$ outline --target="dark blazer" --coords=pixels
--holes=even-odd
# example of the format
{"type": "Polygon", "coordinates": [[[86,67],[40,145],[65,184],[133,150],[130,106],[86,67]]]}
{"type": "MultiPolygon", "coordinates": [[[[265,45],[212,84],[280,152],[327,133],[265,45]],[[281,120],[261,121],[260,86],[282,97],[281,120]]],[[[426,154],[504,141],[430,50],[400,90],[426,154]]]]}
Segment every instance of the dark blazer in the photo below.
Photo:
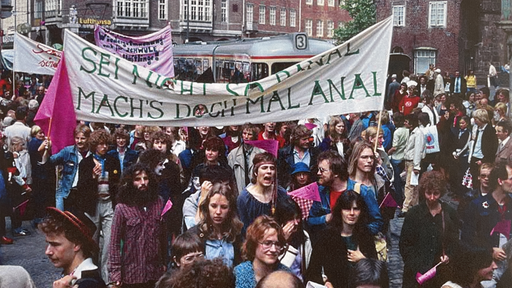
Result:
{"type": "MultiPolygon", "coordinates": [[[[459,76],[460,78],[461,84],[460,91],[461,89],[460,95],[462,95],[464,96],[467,90],[466,80],[465,80],[463,76],[459,76]]],[[[454,92],[455,86],[455,82],[456,78],[454,76],[450,81],[450,93],[453,94],[454,92]]]]}
{"type": "MultiPolygon", "coordinates": [[[[129,148],[126,148],[125,155],[123,161],[123,171],[128,167],[131,165],[136,163],[139,155],[138,152],[129,148]]],[[[107,154],[112,156],[119,160],[119,153],[116,147],[115,149],[108,151],[107,154]]]]}
{"type": "MultiPolygon", "coordinates": [[[[293,172],[294,158],[294,153],[293,155],[294,148],[293,143],[280,149],[278,153],[278,165],[277,169],[278,175],[279,185],[283,187],[288,187],[290,183],[291,179],[291,173],[293,172]]],[[[317,166],[317,158],[320,152],[320,150],[316,147],[312,147],[308,149],[310,156],[310,163],[309,167],[312,175],[312,180],[315,181],[316,170],[317,166]]]]}
{"type": "MultiPolygon", "coordinates": [[[[495,133],[495,130],[489,122],[483,132],[483,133],[481,145],[482,152],[484,156],[482,160],[483,164],[487,162],[491,163],[494,161],[496,153],[498,146],[498,141],[497,137],[495,133]]],[[[476,144],[476,139],[473,145],[474,147],[476,144]]],[[[478,137],[478,131],[476,136],[474,137],[478,137]]]]}
{"type": "MultiPolygon", "coordinates": [[[[498,209],[499,207],[491,193],[484,196],[481,196],[473,200],[466,209],[461,234],[461,238],[462,242],[473,247],[487,248],[498,247],[499,245],[499,234],[497,233],[489,234],[502,217],[498,209]]],[[[511,206],[512,200],[509,193],[505,199],[507,209],[502,216],[505,220],[512,220],[512,208],[511,206]]]]}
{"type": "MultiPolygon", "coordinates": [[[[305,275],[306,280],[318,283],[323,283],[322,276],[322,270],[334,287],[338,288],[355,287],[350,284],[353,274],[353,269],[349,263],[347,256],[347,247],[338,229],[331,227],[320,232],[318,242],[314,245],[309,266],[305,275]]],[[[369,258],[377,259],[377,254],[373,238],[368,230],[364,229],[360,233],[352,235],[357,243],[362,254],[369,258]]]]}
{"type": "MultiPolygon", "coordinates": [[[[98,193],[97,191],[98,183],[97,179],[93,178],[93,168],[95,167],[94,156],[90,155],[81,161],[79,165],[79,177],[77,187],[77,194],[78,208],[91,215],[95,215],[96,211],[96,205],[98,201],[98,193]]],[[[110,198],[112,201],[113,209],[115,206],[115,199],[120,178],[120,167],[119,160],[110,155],[106,154],[105,168],[109,175],[109,186],[110,198]]]]}

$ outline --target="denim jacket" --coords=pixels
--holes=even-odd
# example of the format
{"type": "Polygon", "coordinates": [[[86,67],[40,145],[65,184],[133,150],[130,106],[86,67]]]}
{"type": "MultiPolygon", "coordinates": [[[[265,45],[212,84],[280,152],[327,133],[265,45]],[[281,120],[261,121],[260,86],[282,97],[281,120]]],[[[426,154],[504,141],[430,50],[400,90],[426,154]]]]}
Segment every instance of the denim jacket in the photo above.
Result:
{"type": "Polygon", "coordinates": [[[78,170],[78,152],[75,145],[71,145],[64,148],[56,154],[51,156],[49,161],[54,165],[63,165],[62,176],[58,184],[57,190],[56,194],[62,196],[66,198],[69,194],[72,187],[75,176],[78,170]]]}

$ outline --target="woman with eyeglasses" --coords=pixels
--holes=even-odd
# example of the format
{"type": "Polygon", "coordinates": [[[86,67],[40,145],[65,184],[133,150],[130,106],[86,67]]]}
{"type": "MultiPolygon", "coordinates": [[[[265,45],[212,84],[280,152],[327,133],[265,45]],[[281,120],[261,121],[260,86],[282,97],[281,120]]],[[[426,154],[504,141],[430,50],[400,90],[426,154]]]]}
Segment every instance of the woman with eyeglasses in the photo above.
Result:
{"type": "Polygon", "coordinates": [[[222,258],[225,264],[229,267],[233,267],[241,262],[240,250],[242,243],[241,236],[242,222],[238,219],[236,205],[237,196],[228,184],[220,183],[214,183],[211,187],[204,200],[200,199],[199,210],[199,223],[188,231],[191,233],[198,235],[203,245],[203,251],[206,259],[222,258]]]}
{"type": "Polygon", "coordinates": [[[318,283],[323,283],[327,286],[338,288],[353,287],[355,264],[360,260],[366,258],[371,258],[376,259],[377,257],[373,238],[369,232],[366,224],[368,215],[365,202],[361,195],[351,190],[347,190],[339,196],[333,209],[332,214],[332,219],[327,229],[322,231],[313,249],[310,264],[306,274],[306,280],[318,283]]]}
{"type": "Polygon", "coordinates": [[[236,280],[236,288],[254,288],[261,279],[274,271],[281,270],[290,271],[287,267],[279,263],[279,256],[282,252],[286,242],[281,226],[269,216],[263,215],[257,218],[248,228],[245,242],[242,248],[243,257],[246,261],[240,264],[234,268],[234,272],[236,280]]]}

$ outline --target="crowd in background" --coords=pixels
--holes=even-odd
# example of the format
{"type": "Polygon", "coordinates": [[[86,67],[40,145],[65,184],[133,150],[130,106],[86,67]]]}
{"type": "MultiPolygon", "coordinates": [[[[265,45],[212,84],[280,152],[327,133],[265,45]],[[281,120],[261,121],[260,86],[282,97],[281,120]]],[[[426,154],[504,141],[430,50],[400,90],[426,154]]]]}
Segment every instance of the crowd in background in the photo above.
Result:
{"type": "Polygon", "coordinates": [[[0,233],[2,245],[15,244],[11,236],[20,237],[30,234],[21,220],[44,226],[48,206],[77,215],[84,213],[94,225],[93,239],[100,249],[90,255],[104,283],[126,287],[186,287],[188,281],[204,281],[204,287],[266,287],[265,282],[286,281],[301,287],[309,280],[330,287],[389,286],[385,262],[386,237],[389,245],[389,221],[394,217],[405,217],[399,247],[404,263],[403,287],[419,287],[417,274],[425,274],[437,264],[437,273],[420,287],[481,287],[505,287],[512,275],[508,264],[512,251],[508,250],[511,228],[512,152],[509,92],[493,80],[495,94],[492,100],[488,86],[478,90],[473,70],[463,77],[457,70],[451,78],[433,66],[420,77],[404,72],[399,83],[397,75],[390,75],[384,110],[282,122],[212,127],[171,127],[114,125],[109,123],[78,123],[74,132],[75,143],[52,155],[51,142],[33,120],[51,79],[33,77],[25,87],[20,80],[13,89],[8,76],[0,80],[2,124],[0,159],[0,233]],[[317,182],[320,201],[314,201],[310,209],[304,209],[305,204],[288,193],[317,182]],[[258,140],[276,140],[279,146],[278,156],[246,142],[258,140]],[[459,204],[454,208],[441,200],[445,194],[459,204]],[[11,232],[6,231],[5,217],[11,218],[11,232]],[[469,262],[467,255],[480,255],[469,262]],[[390,196],[397,205],[387,205],[390,196]],[[375,244],[384,241],[384,249],[375,244]]]}

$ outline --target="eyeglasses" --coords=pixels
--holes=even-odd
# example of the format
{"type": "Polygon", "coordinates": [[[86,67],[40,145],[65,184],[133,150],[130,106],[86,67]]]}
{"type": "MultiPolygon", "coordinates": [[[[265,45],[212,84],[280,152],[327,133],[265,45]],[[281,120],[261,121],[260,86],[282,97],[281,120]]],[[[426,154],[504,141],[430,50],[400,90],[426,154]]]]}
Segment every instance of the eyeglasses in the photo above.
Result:
{"type": "Polygon", "coordinates": [[[322,173],[328,172],[331,170],[329,169],[325,169],[321,167],[319,167],[318,170],[322,173]]]}
{"type": "Polygon", "coordinates": [[[265,250],[267,250],[271,249],[272,246],[275,246],[276,250],[281,251],[282,251],[284,247],[280,242],[276,241],[266,240],[268,241],[259,242],[265,250]]]}

